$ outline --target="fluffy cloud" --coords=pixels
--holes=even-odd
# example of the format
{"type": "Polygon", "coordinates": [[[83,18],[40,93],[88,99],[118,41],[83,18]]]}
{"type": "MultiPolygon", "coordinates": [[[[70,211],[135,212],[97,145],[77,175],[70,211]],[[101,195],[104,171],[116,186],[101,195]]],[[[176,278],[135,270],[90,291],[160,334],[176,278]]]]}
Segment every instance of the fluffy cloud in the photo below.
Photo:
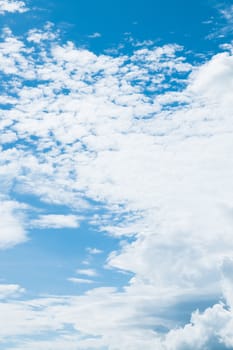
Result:
{"type": "Polygon", "coordinates": [[[233,288],[232,272],[233,268],[232,260],[226,259],[223,264],[223,291],[227,304],[221,303],[216,304],[212,307],[208,308],[202,313],[198,311],[192,314],[191,322],[182,328],[170,331],[167,335],[165,341],[165,349],[174,350],[181,350],[185,349],[189,350],[196,349],[204,350],[211,349],[222,349],[220,350],[231,349],[233,346],[233,334],[232,330],[233,324],[232,296],[233,288]]]}
{"type": "Polygon", "coordinates": [[[232,313],[229,310],[225,309],[223,305],[217,304],[211,308],[207,309],[203,314],[197,312],[192,315],[192,322],[184,327],[185,328],[172,331],[167,335],[165,348],[171,350],[191,350],[196,349],[200,350],[215,349],[228,349],[232,347],[232,331],[231,331],[233,323],[232,313]]]}
{"type": "Polygon", "coordinates": [[[3,299],[11,297],[17,296],[22,293],[25,292],[25,289],[18,285],[14,284],[0,284],[0,299],[3,299]]]}
{"type": "Polygon", "coordinates": [[[1,316],[7,307],[8,317],[0,331],[0,335],[2,340],[10,336],[17,345],[9,349],[46,349],[54,347],[59,350],[65,345],[72,349],[78,346],[81,349],[102,349],[107,348],[111,350],[120,349],[140,350],[145,345],[147,349],[170,350],[188,350],[227,349],[233,346],[232,326],[233,322],[233,314],[230,305],[218,303],[202,312],[197,311],[192,314],[191,321],[183,327],[174,327],[170,331],[164,332],[172,323],[164,318],[165,315],[171,317],[172,308],[161,304],[161,300],[155,301],[153,295],[148,293],[142,296],[116,292],[114,288],[98,288],[88,292],[83,296],[71,297],[35,299],[22,302],[11,302],[0,304],[1,316]],[[22,335],[28,337],[33,334],[38,340],[20,340],[22,335]],[[49,339],[44,341],[39,339],[43,333],[49,339]]]}
{"type": "Polygon", "coordinates": [[[0,14],[4,14],[7,12],[8,12],[12,13],[17,12],[21,13],[27,11],[27,9],[25,4],[23,1],[11,0],[0,0],[0,14]]]}
{"type": "Polygon", "coordinates": [[[22,205],[14,201],[0,200],[0,211],[1,215],[0,224],[0,249],[3,249],[11,247],[15,245],[26,241],[27,237],[23,222],[23,210],[22,205]]]}

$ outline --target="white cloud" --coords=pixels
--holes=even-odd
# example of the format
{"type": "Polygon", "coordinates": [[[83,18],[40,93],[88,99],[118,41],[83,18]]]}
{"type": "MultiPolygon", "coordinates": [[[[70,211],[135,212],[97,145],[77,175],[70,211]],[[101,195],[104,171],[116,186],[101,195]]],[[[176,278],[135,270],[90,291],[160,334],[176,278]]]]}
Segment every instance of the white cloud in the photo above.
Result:
{"type": "Polygon", "coordinates": [[[191,350],[195,349],[199,350],[216,348],[225,349],[229,349],[233,344],[232,339],[232,333],[227,335],[225,334],[226,330],[233,326],[233,322],[232,313],[224,308],[224,306],[220,304],[216,304],[211,308],[207,309],[203,314],[196,312],[192,317],[192,323],[188,324],[182,329],[175,330],[170,332],[167,336],[166,342],[165,349],[174,350],[191,350]],[[230,335],[231,340],[227,337],[230,335]]]}
{"type": "Polygon", "coordinates": [[[77,269],[76,272],[77,274],[84,275],[92,277],[94,277],[98,275],[96,271],[93,269],[77,269]]]}
{"type": "Polygon", "coordinates": [[[19,203],[11,201],[5,200],[0,200],[0,249],[4,249],[9,248],[18,244],[26,241],[27,237],[23,222],[23,218],[21,209],[23,209],[19,203]]]}
{"type": "MultiPolygon", "coordinates": [[[[217,39],[229,41],[229,37],[230,37],[233,31],[232,27],[233,21],[233,5],[229,4],[226,3],[228,2],[220,2],[215,4],[216,10],[217,8],[218,15],[215,19],[213,16],[209,22],[215,25],[210,26],[212,27],[210,28],[214,28],[207,37],[207,39],[217,39]]],[[[208,25],[208,20],[207,23],[208,25]]]]}
{"type": "Polygon", "coordinates": [[[98,32],[96,32],[88,36],[89,38],[93,39],[101,37],[101,34],[98,32]]]}
{"type": "Polygon", "coordinates": [[[42,45],[44,41],[50,41],[54,40],[58,38],[58,32],[55,28],[53,24],[54,23],[49,22],[48,21],[42,29],[33,29],[29,30],[27,37],[27,41],[35,44],[39,44],[42,45]]]}
{"type": "Polygon", "coordinates": [[[28,10],[26,7],[25,2],[21,1],[13,0],[0,0],[0,14],[4,14],[8,12],[11,13],[17,12],[22,13],[27,11],[28,10]]]}
{"type": "Polygon", "coordinates": [[[92,248],[88,247],[87,250],[88,253],[92,255],[100,254],[104,252],[103,251],[99,249],[95,248],[92,248]]]}
{"type": "Polygon", "coordinates": [[[195,349],[199,350],[208,349],[231,349],[233,346],[233,331],[232,333],[233,321],[232,301],[233,293],[233,273],[232,275],[233,267],[232,260],[227,259],[224,261],[223,272],[223,294],[226,301],[226,305],[222,302],[208,308],[202,313],[198,311],[192,314],[191,321],[189,324],[185,325],[185,327],[170,331],[167,335],[165,341],[165,349],[172,350],[191,350],[195,349]]]}
{"type": "Polygon", "coordinates": [[[68,281],[79,284],[92,284],[93,282],[92,280],[80,278],[72,277],[67,279],[69,280],[68,281]]]}
{"type": "Polygon", "coordinates": [[[80,218],[74,215],[55,215],[51,214],[49,215],[40,215],[38,219],[32,221],[32,223],[31,223],[33,227],[38,227],[43,229],[46,228],[52,228],[56,229],[67,228],[75,228],[79,227],[79,222],[80,218]]]}
{"type": "Polygon", "coordinates": [[[21,294],[25,292],[25,289],[20,286],[16,284],[0,284],[0,299],[5,299],[11,297],[16,297],[20,294],[21,294]]]}
{"type": "Polygon", "coordinates": [[[43,41],[48,40],[52,40],[56,38],[56,34],[55,34],[51,32],[47,32],[36,30],[31,30],[29,33],[27,40],[30,42],[33,42],[37,44],[41,43],[43,41]]]}
{"type": "Polygon", "coordinates": [[[228,21],[232,23],[233,19],[233,5],[229,5],[231,6],[224,6],[224,8],[220,8],[220,12],[224,18],[228,21]]]}
{"type": "MultiPolygon", "coordinates": [[[[107,346],[110,350],[122,349],[139,350],[144,346],[150,350],[156,349],[161,350],[199,350],[219,348],[224,349],[231,348],[233,339],[232,334],[233,317],[232,310],[222,303],[218,303],[201,313],[197,311],[192,315],[191,322],[183,327],[177,327],[164,334],[150,329],[169,325],[169,321],[159,317],[160,312],[164,313],[164,307],[159,300],[155,301],[152,294],[140,295],[127,295],[123,293],[118,293],[112,288],[99,288],[88,292],[83,296],[75,297],[49,298],[30,300],[23,302],[9,302],[0,304],[1,318],[6,308],[8,316],[0,330],[1,339],[11,336],[16,342],[14,349],[22,349],[22,345],[29,349],[44,349],[53,346],[58,349],[65,345],[70,348],[87,349],[91,348],[100,350],[107,346]],[[57,336],[45,341],[33,340],[17,341],[17,336],[26,336],[48,334],[56,330],[57,336]],[[156,309],[157,316],[153,313],[156,309]],[[69,324],[69,330],[65,328],[69,324]],[[71,325],[74,330],[70,330],[71,325]]],[[[165,309],[168,317],[171,310],[170,306],[165,309]]]]}

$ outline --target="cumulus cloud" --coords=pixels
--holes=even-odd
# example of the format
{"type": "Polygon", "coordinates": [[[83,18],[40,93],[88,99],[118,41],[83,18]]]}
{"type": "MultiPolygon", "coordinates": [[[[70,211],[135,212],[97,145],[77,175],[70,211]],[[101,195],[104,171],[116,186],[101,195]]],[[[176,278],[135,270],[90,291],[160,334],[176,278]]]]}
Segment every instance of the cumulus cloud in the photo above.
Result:
{"type": "Polygon", "coordinates": [[[27,11],[28,10],[26,7],[25,2],[21,1],[13,0],[0,0],[0,14],[11,13],[17,12],[22,13],[27,11]]]}
{"type": "Polygon", "coordinates": [[[233,344],[232,331],[231,331],[233,323],[232,313],[223,306],[225,305],[217,304],[212,307],[213,308],[209,308],[201,315],[198,311],[192,315],[192,319],[191,323],[185,326],[184,328],[172,331],[167,335],[165,343],[165,349],[174,350],[191,350],[196,349],[200,350],[215,349],[220,349],[222,350],[231,348],[233,344]]]}
{"type": "Polygon", "coordinates": [[[29,42],[33,42],[37,44],[42,43],[44,41],[51,40],[56,38],[56,34],[55,34],[50,31],[36,30],[35,29],[30,31],[29,31],[27,39],[29,42]]]}

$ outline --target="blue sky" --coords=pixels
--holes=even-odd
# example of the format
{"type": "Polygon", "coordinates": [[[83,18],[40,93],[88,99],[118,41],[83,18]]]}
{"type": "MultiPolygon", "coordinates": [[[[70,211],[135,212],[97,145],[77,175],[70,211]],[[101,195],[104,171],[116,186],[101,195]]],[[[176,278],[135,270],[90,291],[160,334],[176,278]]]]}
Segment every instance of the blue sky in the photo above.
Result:
{"type": "Polygon", "coordinates": [[[66,349],[101,350],[196,350],[233,349],[233,295],[232,184],[233,166],[232,162],[233,20],[233,7],[230,1],[131,1],[36,1],[0,0],[0,90],[0,350],[62,350],[66,349]]]}
{"type": "Polygon", "coordinates": [[[205,28],[203,22],[209,20],[210,16],[216,16],[216,10],[203,1],[190,2],[180,1],[156,1],[148,0],[143,3],[140,1],[112,1],[111,3],[108,1],[72,2],[71,6],[67,7],[64,1],[57,1],[56,4],[51,4],[49,16],[55,21],[66,22],[73,25],[73,40],[78,40],[82,37],[98,32],[102,34],[102,39],[98,39],[99,43],[95,46],[96,50],[111,45],[115,45],[123,39],[126,33],[130,33],[134,39],[143,40],[160,40],[163,42],[177,42],[178,39],[181,44],[187,44],[189,48],[198,49],[203,48],[204,36],[208,34],[209,28],[205,28]]]}

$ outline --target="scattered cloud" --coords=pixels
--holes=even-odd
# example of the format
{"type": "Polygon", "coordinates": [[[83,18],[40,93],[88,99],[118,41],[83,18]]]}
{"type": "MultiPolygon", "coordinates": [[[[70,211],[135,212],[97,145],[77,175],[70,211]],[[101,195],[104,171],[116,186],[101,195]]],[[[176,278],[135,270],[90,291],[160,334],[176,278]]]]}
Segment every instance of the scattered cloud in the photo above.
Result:
{"type": "Polygon", "coordinates": [[[98,32],[96,32],[90,35],[88,35],[88,38],[95,39],[96,38],[100,38],[102,35],[98,32]]]}
{"type": "Polygon", "coordinates": [[[24,206],[17,202],[11,201],[4,199],[0,199],[0,249],[4,249],[12,247],[27,240],[27,236],[24,225],[23,221],[24,215],[23,217],[24,206]]]}
{"type": "Polygon", "coordinates": [[[11,13],[17,12],[22,13],[27,11],[28,10],[25,4],[26,3],[22,1],[12,0],[0,0],[0,14],[11,13]]]}
{"type": "Polygon", "coordinates": [[[145,40],[143,41],[135,41],[137,42],[133,43],[133,46],[138,47],[146,47],[151,46],[155,44],[154,41],[150,40],[145,40]]]}
{"type": "Polygon", "coordinates": [[[89,279],[85,279],[81,278],[71,277],[72,278],[68,278],[68,282],[69,281],[73,283],[80,284],[91,284],[95,282],[89,279]]]}
{"type": "Polygon", "coordinates": [[[94,277],[98,275],[96,271],[97,270],[91,269],[77,269],[76,272],[77,274],[84,275],[92,277],[94,277]]]}
{"type": "Polygon", "coordinates": [[[29,30],[27,38],[28,42],[32,42],[38,44],[43,42],[44,41],[49,41],[54,40],[58,37],[58,33],[55,29],[52,23],[48,22],[44,27],[43,29],[33,29],[29,30]]]}
{"type": "Polygon", "coordinates": [[[227,21],[232,23],[233,21],[233,5],[229,5],[231,6],[225,6],[225,7],[220,9],[220,12],[222,15],[227,21]]]}
{"type": "Polygon", "coordinates": [[[53,215],[49,214],[51,215],[40,215],[38,219],[32,221],[31,225],[34,227],[43,228],[41,229],[48,228],[60,229],[63,228],[75,228],[79,227],[79,220],[81,219],[74,215],[53,215]]]}
{"type": "Polygon", "coordinates": [[[0,284],[0,300],[3,299],[14,297],[18,297],[21,294],[25,292],[25,289],[20,286],[16,284],[0,284]]]}
{"type": "Polygon", "coordinates": [[[230,5],[224,2],[223,3],[219,3],[216,7],[218,15],[216,18],[211,18],[209,22],[205,22],[208,24],[212,24],[213,28],[214,28],[211,32],[207,37],[207,39],[220,39],[229,41],[229,37],[233,32],[233,5],[230,5]]]}
{"type": "Polygon", "coordinates": [[[87,250],[88,253],[92,255],[100,254],[104,252],[103,251],[99,249],[95,248],[92,248],[88,247],[87,250]]]}

